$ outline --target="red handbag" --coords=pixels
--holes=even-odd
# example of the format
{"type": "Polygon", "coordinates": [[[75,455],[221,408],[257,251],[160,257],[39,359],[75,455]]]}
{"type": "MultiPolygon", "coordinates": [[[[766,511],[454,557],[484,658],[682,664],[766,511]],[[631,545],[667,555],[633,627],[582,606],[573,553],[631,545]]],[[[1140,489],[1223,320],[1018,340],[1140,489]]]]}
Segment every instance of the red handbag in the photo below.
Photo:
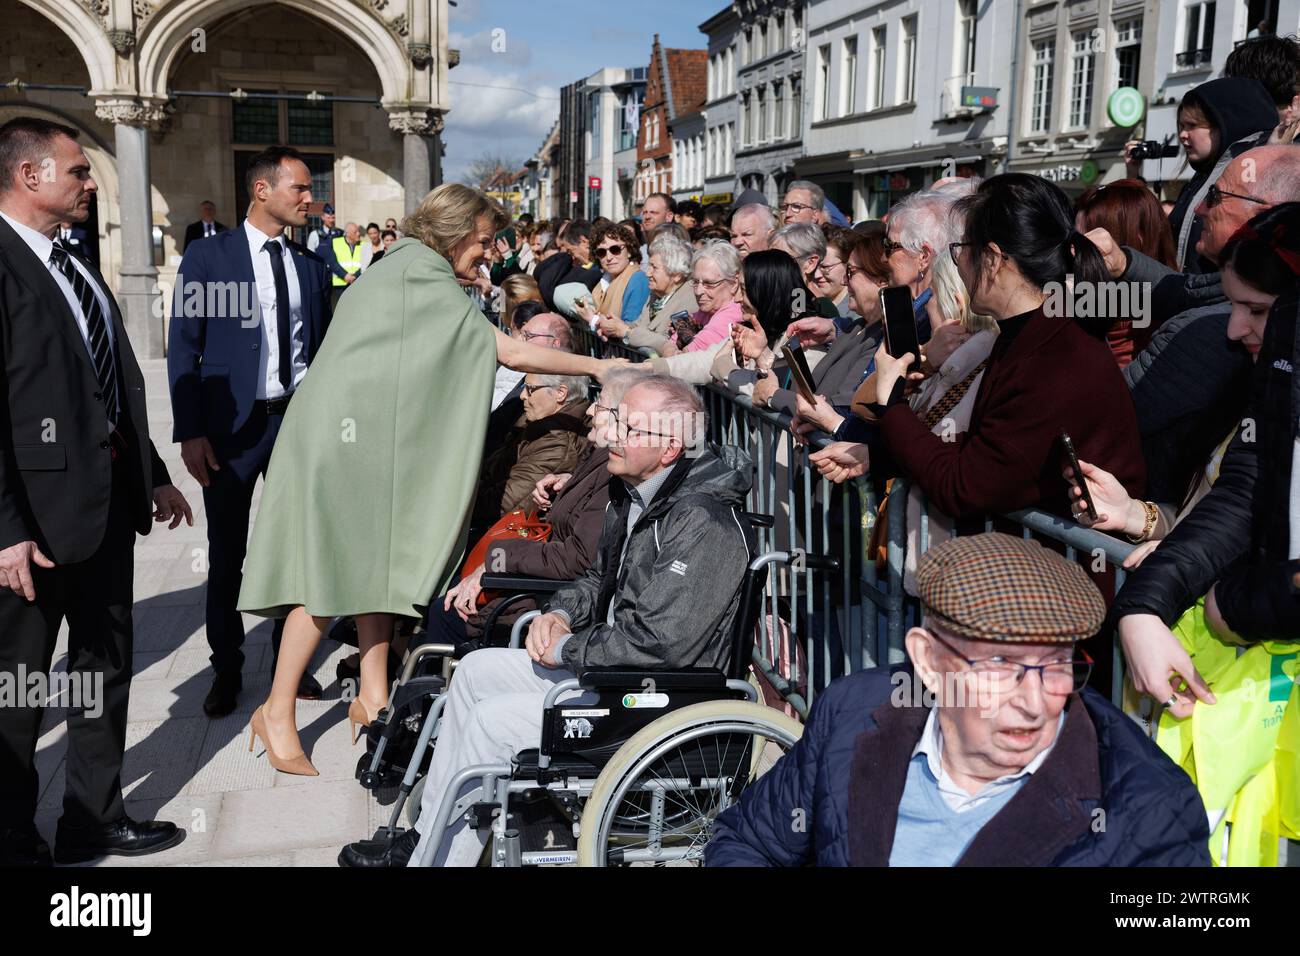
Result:
{"type": "MultiPolygon", "coordinates": [[[[492,544],[497,541],[522,539],[530,541],[541,542],[548,540],[553,526],[538,518],[536,513],[527,513],[522,509],[516,509],[504,515],[482,536],[469,552],[461,572],[461,578],[466,577],[480,565],[485,565],[492,544]]],[[[477,607],[484,607],[500,595],[482,589],[477,598],[477,607]]]]}

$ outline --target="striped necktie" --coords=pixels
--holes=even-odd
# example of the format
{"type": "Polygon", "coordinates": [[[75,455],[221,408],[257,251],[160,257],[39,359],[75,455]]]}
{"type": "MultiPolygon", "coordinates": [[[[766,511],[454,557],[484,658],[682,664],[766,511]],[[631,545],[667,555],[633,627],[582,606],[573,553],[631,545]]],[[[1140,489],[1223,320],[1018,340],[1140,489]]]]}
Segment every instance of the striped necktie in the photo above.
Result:
{"type": "Polygon", "coordinates": [[[92,358],[108,418],[115,426],[118,419],[118,389],[115,365],[107,330],[107,318],[90,284],[71,260],[68,250],[61,243],[55,242],[49,260],[67,279],[71,285],[87,324],[87,335],[92,358]]]}

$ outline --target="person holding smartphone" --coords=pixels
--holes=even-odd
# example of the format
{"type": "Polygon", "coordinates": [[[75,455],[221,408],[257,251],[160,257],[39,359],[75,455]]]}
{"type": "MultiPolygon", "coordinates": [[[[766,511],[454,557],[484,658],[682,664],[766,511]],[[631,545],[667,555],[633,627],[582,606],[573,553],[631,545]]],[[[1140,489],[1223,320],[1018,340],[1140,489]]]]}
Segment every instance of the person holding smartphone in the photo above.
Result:
{"type": "Polygon", "coordinates": [[[882,347],[876,354],[876,402],[872,409],[878,419],[883,448],[898,470],[912,477],[934,507],[960,521],[1034,506],[1067,517],[1071,510],[1067,484],[1061,477],[1060,430],[1069,431],[1083,459],[1105,466],[1135,497],[1144,491],[1145,477],[1135,410],[1122,376],[1102,339],[1113,318],[1071,319],[1045,316],[1046,286],[1072,273],[1077,283],[1108,279],[1103,260],[1089,240],[1075,230],[1068,199],[1058,187],[1034,175],[1004,174],[985,180],[974,193],[957,201],[956,213],[965,219],[964,237],[949,247],[974,312],[993,316],[1000,329],[972,403],[969,431],[952,442],[928,429],[894,385],[902,378],[921,378],[910,355],[897,359],[882,347]]]}

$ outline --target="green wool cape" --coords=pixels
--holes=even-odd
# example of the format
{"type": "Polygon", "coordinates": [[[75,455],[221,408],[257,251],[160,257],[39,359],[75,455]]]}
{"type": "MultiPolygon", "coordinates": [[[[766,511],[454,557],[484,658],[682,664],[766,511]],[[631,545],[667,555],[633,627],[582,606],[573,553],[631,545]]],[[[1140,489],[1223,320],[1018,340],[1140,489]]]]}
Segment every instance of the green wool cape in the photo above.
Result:
{"type": "Polygon", "coordinates": [[[412,617],[456,578],[463,557],[497,365],[494,329],[461,289],[447,260],[414,238],[401,239],[342,296],[320,350],[290,403],[272,454],[246,560],[238,608],[265,617],[281,617],[300,604],[314,616],[333,616],[383,612],[412,617]]]}

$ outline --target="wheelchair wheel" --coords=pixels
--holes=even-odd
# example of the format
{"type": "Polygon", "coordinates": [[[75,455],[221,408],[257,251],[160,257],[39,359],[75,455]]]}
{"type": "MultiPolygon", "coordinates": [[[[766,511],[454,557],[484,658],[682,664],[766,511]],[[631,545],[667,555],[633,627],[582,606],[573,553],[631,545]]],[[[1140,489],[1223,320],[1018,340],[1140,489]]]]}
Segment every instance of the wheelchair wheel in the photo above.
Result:
{"type": "Polygon", "coordinates": [[[638,865],[700,865],[716,816],[737,801],[742,790],[792,747],[802,734],[802,725],[777,710],[747,701],[724,700],[697,704],[666,714],[629,739],[614,755],[600,773],[583,808],[577,849],[579,866],[638,865]]]}

